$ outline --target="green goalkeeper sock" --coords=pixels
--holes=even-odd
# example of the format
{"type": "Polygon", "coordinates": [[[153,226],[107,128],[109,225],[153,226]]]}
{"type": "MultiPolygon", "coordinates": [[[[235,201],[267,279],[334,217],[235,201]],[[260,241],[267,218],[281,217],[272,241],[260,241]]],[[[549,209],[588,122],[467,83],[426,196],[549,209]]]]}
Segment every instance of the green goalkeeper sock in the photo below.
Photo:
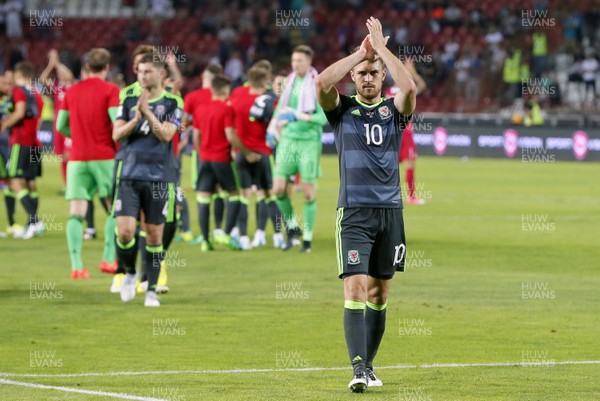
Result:
{"type": "Polygon", "coordinates": [[[84,268],[81,254],[83,238],[83,222],[84,218],[83,216],[71,215],[67,222],[66,227],[67,242],[71,261],[71,270],[81,270],[84,268]]]}
{"type": "Polygon", "coordinates": [[[116,221],[113,216],[109,215],[105,221],[104,232],[104,247],[103,260],[111,264],[114,263],[116,255],[115,244],[115,231],[116,221]]]}
{"type": "Polygon", "coordinates": [[[305,223],[304,225],[303,240],[306,241],[312,241],[314,228],[316,217],[317,204],[316,199],[311,201],[305,201],[303,210],[305,223]]]}
{"type": "Polygon", "coordinates": [[[293,214],[293,207],[290,199],[286,194],[281,197],[277,197],[276,200],[277,205],[287,225],[287,228],[290,229],[296,228],[298,224],[293,214]]]}

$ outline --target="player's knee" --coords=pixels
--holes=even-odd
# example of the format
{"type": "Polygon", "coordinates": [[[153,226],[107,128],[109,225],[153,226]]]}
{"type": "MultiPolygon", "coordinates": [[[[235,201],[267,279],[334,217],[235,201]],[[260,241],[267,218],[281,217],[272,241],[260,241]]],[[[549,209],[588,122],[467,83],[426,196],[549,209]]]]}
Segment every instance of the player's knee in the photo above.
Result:
{"type": "Polygon", "coordinates": [[[303,196],[304,200],[310,202],[314,200],[316,195],[316,192],[314,184],[308,183],[304,183],[303,186],[303,196]]]}
{"type": "Polygon", "coordinates": [[[280,185],[274,185],[271,191],[271,192],[274,196],[279,197],[283,196],[285,193],[285,187],[280,185]]]}
{"type": "Polygon", "coordinates": [[[146,236],[146,240],[148,244],[160,244],[162,240],[162,235],[163,233],[161,229],[154,227],[147,226],[146,236]]]}
{"type": "Polygon", "coordinates": [[[387,298],[388,294],[386,289],[379,287],[374,287],[369,289],[368,294],[368,301],[373,304],[380,305],[387,303],[387,298]]]}
{"type": "Polygon", "coordinates": [[[131,242],[134,236],[134,232],[126,229],[119,229],[118,235],[118,239],[121,244],[127,244],[131,242]]]}
{"type": "Polygon", "coordinates": [[[367,300],[367,288],[366,284],[361,281],[363,280],[347,280],[344,285],[344,291],[345,299],[350,300],[354,300],[364,302],[367,300]]]}
{"type": "Polygon", "coordinates": [[[363,302],[363,303],[367,300],[366,291],[361,291],[361,290],[357,288],[358,289],[350,290],[345,292],[345,299],[354,301],[363,302]]]}
{"type": "Polygon", "coordinates": [[[10,179],[9,182],[9,187],[13,192],[17,193],[22,190],[26,188],[25,187],[20,179],[10,179]]]}
{"type": "Polygon", "coordinates": [[[133,239],[135,235],[136,228],[135,224],[126,224],[126,222],[120,222],[117,219],[117,237],[120,243],[125,244],[130,243],[133,239]]]}
{"type": "Polygon", "coordinates": [[[314,201],[316,196],[315,195],[314,191],[308,192],[305,191],[303,194],[304,201],[307,202],[312,202],[314,201]]]}
{"type": "Polygon", "coordinates": [[[387,295],[378,295],[374,296],[370,294],[369,295],[367,300],[369,302],[376,305],[383,305],[387,303],[387,295]]]}

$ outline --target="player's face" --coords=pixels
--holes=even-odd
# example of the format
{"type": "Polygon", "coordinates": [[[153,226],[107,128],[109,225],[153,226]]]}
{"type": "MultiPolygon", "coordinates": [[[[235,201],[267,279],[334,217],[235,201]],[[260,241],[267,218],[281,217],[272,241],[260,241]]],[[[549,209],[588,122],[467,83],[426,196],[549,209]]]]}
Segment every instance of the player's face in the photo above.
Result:
{"type": "Polygon", "coordinates": [[[297,75],[304,76],[307,72],[311,65],[312,59],[305,54],[297,52],[292,54],[291,63],[292,69],[297,75]]]}
{"type": "Polygon", "coordinates": [[[5,82],[7,86],[9,93],[12,88],[13,88],[14,84],[14,75],[13,71],[7,70],[4,74],[5,82]]]}
{"type": "Polygon", "coordinates": [[[274,79],[273,83],[273,87],[274,91],[277,96],[281,96],[283,92],[283,85],[285,78],[285,76],[281,75],[277,75],[274,79]]]}
{"type": "Polygon", "coordinates": [[[138,65],[141,60],[144,56],[146,54],[139,54],[134,58],[133,63],[133,67],[132,65],[133,72],[137,74],[138,70],[138,65]]]}
{"type": "Polygon", "coordinates": [[[164,70],[156,66],[152,63],[139,63],[137,70],[137,79],[142,87],[149,90],[155,87],[161,86],[162,88],[163,74],[164,70]]]}
{"type": "Polygon", "coordinates": [[[8,87],[6,83],[6,78],[2,75],[0,75],[0,94],[5,95],[3,94],[8,94],[8,87]]]}
{"type": "Polygon", "coordinates": [[[384,79],[385,79],[386,73],[381,62],[379,61],[372,62],[368,61],[363,61],[351,70],[351,75],[352,79],[355,83],[357,92],[361,97],[367,100],[371,100],[380,96],[384,79]]]}
{"type": "Polygon", "coordinates": [[[15,83],[23,81],[24,79],[23,75],[18,71],[15,71],[13,75],[15,83]]]}

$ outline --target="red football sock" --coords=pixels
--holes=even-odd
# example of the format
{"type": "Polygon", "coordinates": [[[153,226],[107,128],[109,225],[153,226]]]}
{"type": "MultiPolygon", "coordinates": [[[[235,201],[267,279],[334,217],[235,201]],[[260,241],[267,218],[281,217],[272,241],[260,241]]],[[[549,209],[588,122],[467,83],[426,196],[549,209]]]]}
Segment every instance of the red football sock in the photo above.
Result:
{"type": "Polygon", "coordinates": [[[408,193],[409,197],[414,197],[415,182],[414,177],[414,168],[407,168],[406,171],[406,181],[408,189],[408,193]]]}

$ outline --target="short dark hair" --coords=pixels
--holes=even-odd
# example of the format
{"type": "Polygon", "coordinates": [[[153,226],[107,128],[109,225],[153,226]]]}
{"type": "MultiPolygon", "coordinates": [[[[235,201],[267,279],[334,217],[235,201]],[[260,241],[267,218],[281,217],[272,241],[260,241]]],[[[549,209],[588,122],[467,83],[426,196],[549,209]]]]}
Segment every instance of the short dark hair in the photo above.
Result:
{"type": "Polygon", "coordinates": [[[152,63],[155,67],[160,68],[162,68],[166,70],[166,66],[164,62],[161,59],[161,57],[158,57],[151,53],[147,54],[144,54],[140,61],[139,60],[139,64],[146,63],[152,63]]]}
{"type": "Polygon", "coordinates": [[[155,49],[154,46],[147,44],[141,44],[136,47],[133,52],[132,57],[135,59],[136,56],[143,54],[153,54],[155,49]]]}
{"type": "Polygon", "coordinates": [[[230,86],[232,82],[230,78],[222,74],[219,74],[214,77],[211,83],[211,90],[215,93],[220,94],[224,93],[226,88],[230,86]]]}
{"type": "Polygon", "coordinates": [[[219,64],[209,64],[205,69],[204,71],[211,73],[211,74],[217,76],[215,75],[223,74],[223,67],[219,64]]]}
{"type": "Polygon", "coordinates": [[[314,56],[314,52],[312,48],[310,46],[306,45],[299,45],[293,48],[292,54],[295,53],[302,53],[306,55],[310,58],[312,59],[314,56]]]}
{"type": "Polygon", "coordinates": [[[270,73],[265,67],[259,66],[254,65],[254,66],[250,68],[247,72],[248,81],[250,86],[255,87],[259,87],[265,84],[269,77],[270,73]]]}
{"type": "Polygon", "coordinates": [[[14,67],[14,73],[18,72],[25,78],[33,78],[35,73],[35,68],[34,66],[31,62],[27,61],[23,61],[16,63],[14,67]]]}
{"type": "Polygon", "coordinates": [[[268,60],[264,59],[260,59],[253,64],[252,67],[261,67],[266,69],[269,73],[272,72],[272,63],[268,60]]]}
{"type": "Polygon", "coordinates": [[[88,53],[87,58],[87,64],[92,72],[96,73],[102,71],[109,63],[110,65],[111,56],[110,52],[106,49],[102,48],[94,48],[88,53]]]}

